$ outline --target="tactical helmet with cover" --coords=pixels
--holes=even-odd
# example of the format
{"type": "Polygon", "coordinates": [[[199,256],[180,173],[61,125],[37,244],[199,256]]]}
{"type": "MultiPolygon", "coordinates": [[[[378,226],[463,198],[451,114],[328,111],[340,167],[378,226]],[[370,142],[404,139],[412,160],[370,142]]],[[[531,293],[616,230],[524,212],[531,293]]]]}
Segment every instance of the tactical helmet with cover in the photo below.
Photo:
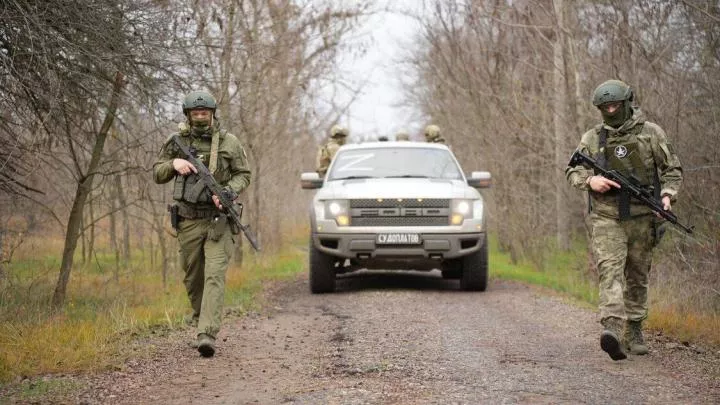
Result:
{"type": "Polygon", "coordinates": [[[331,138],[343,138],[348,136],[348,131],[343,127],[339,125],[335,125],[330,129],[330,134],[331,138]]]}
{"type": "Polygon", "coordinates": [[[188,94],[184,99],[182,104],[183,112],[186,116],[189,110],[201,108],[210,109],[214,111],[217,107],[216,101],[214,97],[209,93],[205,91],[193,91],[188,94]]]}
{"type": "Polygon", "coordinates": [[[593,93],[593,105],[598,106],[608,103],[622,101],[633,101],[633,92],[629,85],[619,80],[607,80],[598,86],[593,93]]]}
{"type": "Polygon", "coordinates": [[[439,126],[435,125],[428,125],[425,129],[425,130],[424,134],[427,141],[431,142],[439,138],[440,138],[440,130],[439,126]]]}
{"type": "Polygon", "coordinates": [[[632,104],[634,97],[633,92],[629,85],[619,80],[607,80],[598,86],[594,91],[592,102],[600,111],[604,122],[608,125],[615,128],[620,126],[633,115],[632,104]],[[615,103],[623,103],[620,107],[613,111],[609,111],[607,106],[615,103]]]}

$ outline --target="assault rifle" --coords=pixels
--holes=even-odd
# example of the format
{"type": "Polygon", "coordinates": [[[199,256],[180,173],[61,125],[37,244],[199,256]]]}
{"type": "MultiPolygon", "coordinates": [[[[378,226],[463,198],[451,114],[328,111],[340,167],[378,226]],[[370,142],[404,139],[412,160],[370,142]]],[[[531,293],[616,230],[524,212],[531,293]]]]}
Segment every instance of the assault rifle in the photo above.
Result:
{"type": "Polygon", "coordinates": [[[689,234],[693,233],[694,226],[689,227],[680,223],[676,215],[669,211],[664,210],[664,206],[662,202],[657,200],[649,190],[637,184],[636,180],[624,176],[616,170],[607,170],[600,166],[597,161],[577,150],[572,155],[570,159],[569,166],[583,165],[585,167],[593,169],[597,173],[608,179],[620,184],[622,192],[628,193],[630,196],[635,198],[648,207],[654,212],[669,222],[683,230],[689,234]]]}
{"type": "Polygon", "coordinates": [[[234,202],[238,195],[228,189],[225,189],[218,184],[207,167],[198,159],[194,155],[188,147],[183,144],[176,134],[172,138],[175,143],[186,156],[187,160],[194,165],[197,170],[201,182],[209,189],[210,193],[218,198],[224,212],[230,219],[233,225],[240,229],[255,250],[260,252],[260,247],[256,238],[250,229],[250,225],[242,225],[241,220],[242,210],[243,206],[234,202]]]}

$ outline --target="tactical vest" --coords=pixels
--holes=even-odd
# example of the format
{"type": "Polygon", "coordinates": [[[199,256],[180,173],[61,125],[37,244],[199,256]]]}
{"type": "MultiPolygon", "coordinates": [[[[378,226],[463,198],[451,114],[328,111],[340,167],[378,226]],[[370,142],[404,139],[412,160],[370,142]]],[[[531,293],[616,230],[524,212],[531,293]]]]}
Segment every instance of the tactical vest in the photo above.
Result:
{"type": "MultiPolygon", "coordinates": [[[[652,190],[658,199],[659,197],[660,185],[656,167],[652,158],[652,164],[648,167],[643,160],[640,150],[638,136],[642,131],[644,124],[640,123],[634,127],[627,133],[621,136],[607,138],[607,129],[602,126],[598,132],[599,140],[599,147],[596,159],[601,166],[608,170],[616,171],[639,186],[652,190]]],[[[612,189],[604,194],[609,197],[613,195],[617,200],[620,219],[626,219],[630,217],[630,204],[640,202],[631,200],[629,194],[617,189],[612,189]]]]}
{"type": "MultiPolygon", "coordinates": [[[[174,200],[200,206],[213,204],[210,192],[204,184],[200,181],[200,177],[194,172],[186,176],[179,175],[175,176],[173,195],[174,200]]],[[[211,148],[210,138],[206,139],[188,136],[180,136],[181,141],[185,143],[188,147],[205,166],[209,167],[211,148]]]]}

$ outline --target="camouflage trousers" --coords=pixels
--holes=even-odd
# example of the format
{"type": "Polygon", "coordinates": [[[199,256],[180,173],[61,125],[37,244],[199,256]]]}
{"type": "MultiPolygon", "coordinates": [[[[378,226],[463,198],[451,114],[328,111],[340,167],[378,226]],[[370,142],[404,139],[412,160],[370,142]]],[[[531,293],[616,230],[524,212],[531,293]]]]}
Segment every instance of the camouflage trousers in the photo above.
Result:
{"type": "Polygon", "coordinates": [[[599,274],[599,307],[601,320],[611,317],[634,321],[643,321],[647,316],[648,309],[647,304],[648,281],[655,238],[652,215],[648,215],[622,221],[591,213],[589,219],[592,231],[592,248],[599,274]]]}
{"type": "Polygon", "coordinates": [[[205,333],[215,338],[220,330],[223,309],[226,271],[234,249],[234,238],[228,225],[222,233],[215,234],[215,227],[210,219],[185,219],[179,222],[178,236],[180,264],[185,273],[184,283],[193,311],[193,317],[198,319],[198,333],[205,333]]]}

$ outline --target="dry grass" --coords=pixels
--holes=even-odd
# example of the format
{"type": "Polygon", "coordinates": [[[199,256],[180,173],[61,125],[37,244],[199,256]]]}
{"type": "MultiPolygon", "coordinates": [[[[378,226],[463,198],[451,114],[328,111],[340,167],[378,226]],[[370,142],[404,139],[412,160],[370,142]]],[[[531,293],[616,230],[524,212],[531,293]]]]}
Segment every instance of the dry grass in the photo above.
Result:
{"type": "Polygon", "coordinates": [[[693,342],[702,343],[716,347],[720,347],[720,317],[716,314],[695,314],[680,310],[672,306],[666,306],[658,305],[652,308],[648,320],[648,327],[652,329],[661,331],[666,335],[672,336],[684,342],[693,342]]]}
{"type": "MultiPolygon", "coordinates": [[[[8,276],[0,285],[0,383],[25,376],[105,369],[124,360],[122,345],[130,339],[152,332],[165,331],[184,327],[184,316],[190,311],[179,271],[170,271],[167,285],[163,286],[160,270],[148,268],[146,257],[134,260],[128,268],[122,270],[119,280],[115,280],[111,271],[113,255],[98,254],[98,261],[85,267],[75,266],[70,280],[65,308],[58,314],[49,313],[49,306],[59,267],[59,257],[50,252],[44,257],[33,256],[33,246],[29,242],[24,250],[18,250],[8,270],[8,276]]],[[[289,247],[273,257],[255,256],[247,252],[243,268],[232,266],[228,269],[226,287],[226,307],[233,313],[243,313],[257,305],[255,298],[266,281],[291,277],[302,270],[302,252],[289,247]]],[[[48,240],[41,242],[59,252],[63,243],[48,240]]]]}

